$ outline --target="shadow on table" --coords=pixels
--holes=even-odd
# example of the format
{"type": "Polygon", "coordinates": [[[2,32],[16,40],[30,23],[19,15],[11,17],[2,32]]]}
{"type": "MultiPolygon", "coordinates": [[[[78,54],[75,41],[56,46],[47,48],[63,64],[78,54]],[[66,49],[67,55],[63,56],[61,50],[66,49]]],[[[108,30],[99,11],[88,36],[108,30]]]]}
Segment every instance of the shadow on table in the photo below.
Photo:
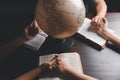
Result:
{"type": "Polygon", "coordinates": [[[120,48],[116,47],[115,45],[108,41],[107,46],[109,48],[119,53],[120,53],[120,48]]]}
{"type": "Polygon", "coordinates": [[[99,51],[101,51],[103,48],[95,43],[89,40],[82,37],[79,37],[75,35],[74,37],[87,45],[99,51]]]}

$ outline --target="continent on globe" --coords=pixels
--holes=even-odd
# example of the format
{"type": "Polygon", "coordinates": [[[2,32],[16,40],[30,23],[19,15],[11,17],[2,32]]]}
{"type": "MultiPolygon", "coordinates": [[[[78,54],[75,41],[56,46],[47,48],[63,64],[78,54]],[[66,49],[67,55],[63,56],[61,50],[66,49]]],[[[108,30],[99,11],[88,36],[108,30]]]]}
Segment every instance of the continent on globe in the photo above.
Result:
{"type": "Polygon", "coordinates": [[[43,31],[50,36],[56,38],[60,38],[60,39],[69,37],[76,33],[79,28],[83,23],[85,16],[85,8],[82,0],[38,0],[38,1],[35,12],[35,17],[38,23],[38,24],[43,31]]]}

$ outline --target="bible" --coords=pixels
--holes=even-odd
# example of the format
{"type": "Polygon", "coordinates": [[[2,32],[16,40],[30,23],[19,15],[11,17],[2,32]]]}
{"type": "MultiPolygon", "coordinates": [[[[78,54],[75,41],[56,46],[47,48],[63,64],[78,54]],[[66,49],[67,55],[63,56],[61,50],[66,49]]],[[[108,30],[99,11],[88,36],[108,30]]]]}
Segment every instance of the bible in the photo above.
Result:
{"type": "MultiPolygon", "coordinates": [[[[65,53],[61,53],[57,55],[61,55],[60,56],[66,63],[68,65],[76,71],[79,72],[83,73],[83,71],[81,62],[80,55],[76,52],[69,52],[65,53]]],[[[41,74],[38,80],[64,80],[64,77],[59,76],[59,73],[55,72],[46,72],[48,73],[44,73],[42,76],[41,74]]],[[[39,56],[39,65],[40,65],[45,62],[48,61],[49,61],[57,54],[49,54],[45,55],[39,56]]],[[[67,77],[69,77],[68,75],[67,77]]]]}
{"type": "Polygon", "coordinates": [[[48,35],[42,31],[41,32],[37,34],[31,39],[25,42],[24,45],[25,46],[28,48],[29,48],[35,51],[38,51],[39,49],[46,39],[46,38],[48,35]]]}
{"type": "Polygon", "coordinates": [[[75,35],[78,39],[81,39],[88,43],[90,45],[98,49],[100,49],[100,50],[105,48],[106,46],[107,40],[102,37],[96,33],[91,30],[90,29],[91,23],[90,25],[91,20],[87,18],[86,19],[85,17],[84,22],[75,35]]]}

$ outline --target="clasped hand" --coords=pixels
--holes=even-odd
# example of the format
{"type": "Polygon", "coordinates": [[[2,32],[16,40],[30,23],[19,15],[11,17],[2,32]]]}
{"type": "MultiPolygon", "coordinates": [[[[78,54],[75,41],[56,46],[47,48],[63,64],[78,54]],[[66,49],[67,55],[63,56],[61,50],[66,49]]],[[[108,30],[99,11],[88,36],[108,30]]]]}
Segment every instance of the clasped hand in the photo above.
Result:
{"type": "Polygon", "coordinates": [[[40,33],[41,30],[39,26],[38,25],[36,20],[35,19],[32,23],[31,21],[31,24],[27,26],[24,30],[22,37],[27,40],[29,40],[33,38],[36,34],[40,33]]]}
{"type": "Polygon", "coordinates": [[[108,28],[108,22],[106,18],[102,18],[98,16],[96,16],[96,17],[92,19],[91,23],[91,27],[90,28],[95,32],[99,34],[100,34],[107,30],[108,28]]]}
{"type": "Polygon", "coordinates": [[[49,61],[44,63],[41,65],[40,66],[41,69],[44,70],[56,70],[62,73],[68,72],[66,71],[71,68],[69,67],[71,66],[69,66],[63,61],[59,55],[55,55],[55,57],[49,61]]]}

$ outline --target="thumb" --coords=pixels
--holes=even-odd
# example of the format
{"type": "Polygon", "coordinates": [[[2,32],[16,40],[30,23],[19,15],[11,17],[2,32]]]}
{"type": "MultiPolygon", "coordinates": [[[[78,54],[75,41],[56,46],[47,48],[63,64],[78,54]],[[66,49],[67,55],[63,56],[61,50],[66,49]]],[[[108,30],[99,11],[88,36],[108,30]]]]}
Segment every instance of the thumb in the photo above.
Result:
{"type": "Polygon", "coordinates": [[[104,23],[107,24],[108,24],[108,20],[106,18],[102,18],[104,23]]]}

